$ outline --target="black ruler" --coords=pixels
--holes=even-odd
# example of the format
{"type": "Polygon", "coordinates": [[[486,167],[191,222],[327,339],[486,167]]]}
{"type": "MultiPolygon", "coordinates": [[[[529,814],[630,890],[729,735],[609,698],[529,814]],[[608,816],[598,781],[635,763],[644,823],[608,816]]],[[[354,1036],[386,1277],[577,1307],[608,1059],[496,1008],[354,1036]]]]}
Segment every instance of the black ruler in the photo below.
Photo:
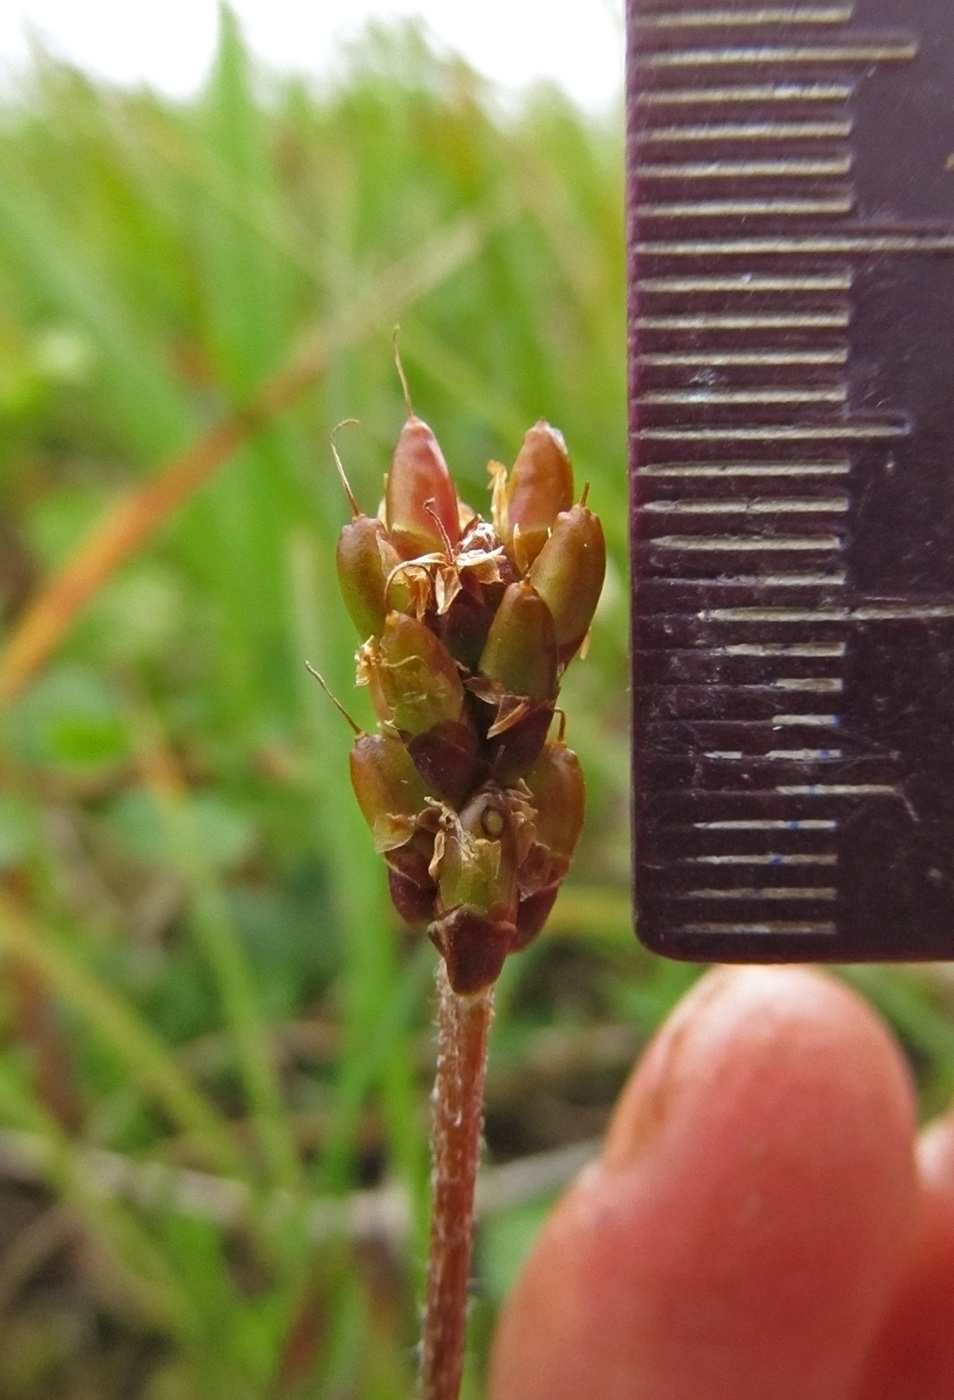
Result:
{"type": "Polygon", "coordinates": [[[628,86],[635,881],[638,933],[657,952],[705,960],[954,958],[954,0],[857,0],[852,3],[631,0],[628,12],[628,86]]]}

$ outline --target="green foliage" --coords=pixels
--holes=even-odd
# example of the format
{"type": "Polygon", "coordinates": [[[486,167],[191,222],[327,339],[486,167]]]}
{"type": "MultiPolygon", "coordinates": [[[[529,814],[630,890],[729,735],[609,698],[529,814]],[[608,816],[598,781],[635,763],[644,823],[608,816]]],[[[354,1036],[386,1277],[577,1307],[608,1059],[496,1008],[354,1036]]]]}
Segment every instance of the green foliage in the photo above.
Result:
{"type": "MultiPolygon", "coordinates": [[[[500,991],[487,1123],[491,1154],[546,1149],[599,1126],[631,1056],[694,974],[653,961],[633,943],[628,912],[624,266],[621,125],[588,121],[555,91],[539,91],[508,116],[460,61],[435,57],[415,29],[369,30],[339,80],[316,87],[259,74],[228,11],[207,90],[189,105],[108,89],[42,56],[0,111],[0,643],[10,636],[31,592],[119,501],[310,347],[322,376],[254,434],[98,592],[43,671],[0,718],[0,1133],[32,1134],[34,1169],[72,1221],[56,1267],[80,1278],[97,1335],[56,1294],[0,1259],[0,1308],[7,1345],[0,1390],[12,1396],[142,1395],[157,1400],[405,1396],[410,1390],[422,1224],[426,1212],[431,950],[403,939],[347,778],[351,733],[303,669],[307,657],[366,726],[373,720],[364,695],[352,696],[354,636],[334,581],[334,541],[348,513],[327,447],[335,423],[360,419],[339,441],[358,500],[373,513],[404,411],[389,344],[395,319],[417,412],[433,424],[464,493],[486,511],[487,459],[512,461],[526,428],[542,416],[559,425],[608,533],[609,575],[586,662],[571,670],[562,695],[589,786],[587,830],[550,932],[506,969],[500,991]],[[412,1201],[409,1239],[393,1247],[342,1242],[344,1206],[322,1234],[307,1203],[382,1181],[401,1183],[412,1201]],[[586,1051],[590,1029],[625,1031],[624,1053],[586,1051]]],[[[954,1081],[949,986],[870,972],[864,987],[901,1026],[933,1105],[954,1081]]],[[[541,1215],[532,1201],[495,1219],[485,1252],[489,1284],[480,1337],[541,1215]]]]}

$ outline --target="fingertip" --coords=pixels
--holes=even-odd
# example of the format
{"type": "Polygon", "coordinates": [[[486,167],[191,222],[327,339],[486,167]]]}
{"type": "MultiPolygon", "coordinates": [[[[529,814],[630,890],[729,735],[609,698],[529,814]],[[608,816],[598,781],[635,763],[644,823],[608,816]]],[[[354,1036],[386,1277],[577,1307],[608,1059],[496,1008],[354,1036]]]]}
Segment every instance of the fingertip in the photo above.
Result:
{"type": "Polygon", "coordinates": [[[800,1105],[808,1106],[812,1133],[822,1129],[821,1117],[853,1112],[864,1140],[891,1127],[903,1143],[908,1159],[915,1120],[915,1103],[909,1072],[890,1034],[866,1001],[843,983],[810,967],[718,967],[702,978],[678,1006],[650,1046],[620,1097],[607,1137],[602,1160],[605,1170],[627,1169],[666,1128],[668,1146],[685,1145],[684,1131],[698,1138],[705,1127],[743,1142],[747,1124],[791,1134],[800,1105]],[[887,1123],[863,1111],[873,1094],[887,1123]]]}
{"type": "Polygon", "coordinates": [[[806,968],[719,969],[702,980],[665,1025],[622,1094],[601,1161],[584,1176],[556,1211],[502,1320],[493,1369],[494,1400],[617,1395],[620,1376],[658,1400],[695,1395],[833,1400],[862,1356],[903,1262],[913,1213],[913,1098],[906,1070],[890,1037],[865,1003],[840,983],[806,968]]]}

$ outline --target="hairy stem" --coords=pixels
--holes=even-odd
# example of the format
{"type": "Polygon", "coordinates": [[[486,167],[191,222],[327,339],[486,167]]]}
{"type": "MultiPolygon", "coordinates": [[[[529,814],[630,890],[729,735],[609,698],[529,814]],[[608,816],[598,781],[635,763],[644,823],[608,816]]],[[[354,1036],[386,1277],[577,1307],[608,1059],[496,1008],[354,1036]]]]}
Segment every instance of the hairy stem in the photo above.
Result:
{"type": "Polygon", "coordinates": [[[450,988],[443,960],[438,961],[439,1010],[437,1071],[433,1097],[433,1198],[428,1273],[423,1328],[420,1382],[421,1400],[457,1400],[463,1371],[469,1279],[472,1247],[474,1194],[481,1139],[488,1033],[493,1011],[493,987],[469,997],[459,996],[450,988]]]}

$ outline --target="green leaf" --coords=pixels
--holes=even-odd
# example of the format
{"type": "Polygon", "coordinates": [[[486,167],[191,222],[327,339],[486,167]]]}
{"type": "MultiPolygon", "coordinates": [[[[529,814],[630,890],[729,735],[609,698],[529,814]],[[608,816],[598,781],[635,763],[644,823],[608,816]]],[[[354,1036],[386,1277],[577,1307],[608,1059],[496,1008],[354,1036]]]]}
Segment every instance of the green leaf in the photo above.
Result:
{"type": "Polygon", "coordinates": [[[62,665],[44,675],[21,700],[10,718],[8,731],[13,749],[23,762],[65,766],[69,768],[88,768],[116,762],[129,755],[127,725],[121,704],[109,685],[93,671],[84,667],[62,665]]]}

